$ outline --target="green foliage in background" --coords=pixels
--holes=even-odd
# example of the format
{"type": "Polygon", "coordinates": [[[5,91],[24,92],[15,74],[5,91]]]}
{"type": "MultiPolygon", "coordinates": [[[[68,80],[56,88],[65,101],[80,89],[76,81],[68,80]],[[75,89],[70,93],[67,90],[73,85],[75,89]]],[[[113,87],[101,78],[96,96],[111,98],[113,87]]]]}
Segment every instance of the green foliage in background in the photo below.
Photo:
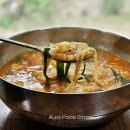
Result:
{"type": "MultiPolygon", "coordinates": [[[[104,20],[106,20],[106,16],[115,15],[119,14],[117,15],[121,16],[121,20],[124,19],[125,21],[126,17],[128,20],[130,17],[129,13],[130,13],[129,5],[130,1],[128,0],[78,0],[0,0],[0,28],[4,30],[5,29],[11,29],[13,28],[14,30],[20,28],[28,29],[37,27],[39,28],[47,26],[68,25],[75,26],[77,23],[82,26],[82,22],[86,25],[89,20],[93,22],[97,22],[95,20],[99,21],[104,20]],[[127,4],[127,8],[129,11],[127,15],[125,14],[124,16],[123,8],[124,10],[127,4]],[[124,3],[127,1],[128,4],[124,3]]],[[[112,16],[110,19],[116,18],[112,16]]]]}
{"type": "Polygon", "coordinates": [[[29,20],[30,21],[32,20],[37,22],[38,21],[40,22],[41,19],[45,17],[48,13],[53,2],[52,0],[23,0],[19,2],[19,1],[16,0],[14,1],[7,2],[7,1],[0,3],[2,8],[3,13],[1,14],[0,19],[0,26],[4,27],[8,27],[7,28],[13,25],[15,25],[16,22],[24,18],[25,19],[29,20]],[[17,3],[18,8],[14,9],[13,8],[13,6],[11,9],[11,5],[13,4],[15,4],[11,2],[15,2],[16,5],[17,3]],[[14,10],[13,14],[11,11],[11,10],[14,10]]]}
{"type": "Polygon", "coordinates": [[[119,14],[122,9],[122,8],[124,1],[125,0],[103,0],[102,3],[102,13],[109,15],[114,15],[119,14]]]}
{"type": "Polygon", "coordinates": [[[41,16],[46,14],[50,8],[50,4],[51,5],[53,1],[51,0],[24,0],[23,3],[24,8],[25,6],[26,13],[30,14],[34,13],[32,14],[36,14],[40,16],[41,16]]]}

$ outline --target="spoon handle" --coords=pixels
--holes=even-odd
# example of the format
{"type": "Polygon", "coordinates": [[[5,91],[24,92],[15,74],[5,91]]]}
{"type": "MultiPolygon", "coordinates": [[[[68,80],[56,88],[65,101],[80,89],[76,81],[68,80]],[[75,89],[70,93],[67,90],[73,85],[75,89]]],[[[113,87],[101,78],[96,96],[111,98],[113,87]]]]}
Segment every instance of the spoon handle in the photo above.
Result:
{"type": "Polygon", "coordinates": [[[28,48],[39,51],[41,52],[42,50],[37,46],[30,44],[25,43],[18,41],[16,41],[14,40],[1,37],[0,36],[0,41],[6,42],[12,44],[24,47],[28,48]]]}

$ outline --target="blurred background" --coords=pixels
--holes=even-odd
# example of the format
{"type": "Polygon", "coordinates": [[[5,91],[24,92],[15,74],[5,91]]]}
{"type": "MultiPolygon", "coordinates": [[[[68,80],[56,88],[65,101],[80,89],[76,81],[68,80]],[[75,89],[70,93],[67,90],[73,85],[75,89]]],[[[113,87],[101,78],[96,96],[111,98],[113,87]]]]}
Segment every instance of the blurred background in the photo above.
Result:
{"type": "Polygon", "coordinates": [[[53,27],[68,26],[84,27],[95,28],[114,32],[119,33],[125,36],[130,38],[130,0],[0,0],[0,36],[10,36],[17,33],[25,31],[34,29],[47,28],[53,27]]]}

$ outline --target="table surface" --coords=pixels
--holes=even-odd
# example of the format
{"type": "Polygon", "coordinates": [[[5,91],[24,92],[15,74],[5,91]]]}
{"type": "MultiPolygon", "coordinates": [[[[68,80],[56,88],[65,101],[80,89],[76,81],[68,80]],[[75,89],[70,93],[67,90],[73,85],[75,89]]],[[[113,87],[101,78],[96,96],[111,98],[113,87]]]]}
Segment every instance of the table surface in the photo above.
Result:
{"type": "MultiPolygon", "coordinates": [[[[51,130],[55,128],[55,127],[48,126],[34,121],[32,121],[23,117],[22,117],[15,113],[11,111],[8,107],[4,105],[4,104],[0,99],[0,130],[40,130],[44,129],[47,130],[51,130]]],[[[126,112],[122,115],[123,116],[118,117],[110,122],[106,124],[99,126],[97,126],[89,128],[87,129],[100,130],[130,130],[130,110],[126,112]]],[[[60,129],[62,128],[58,128],[56,129],[60,129]]]]}

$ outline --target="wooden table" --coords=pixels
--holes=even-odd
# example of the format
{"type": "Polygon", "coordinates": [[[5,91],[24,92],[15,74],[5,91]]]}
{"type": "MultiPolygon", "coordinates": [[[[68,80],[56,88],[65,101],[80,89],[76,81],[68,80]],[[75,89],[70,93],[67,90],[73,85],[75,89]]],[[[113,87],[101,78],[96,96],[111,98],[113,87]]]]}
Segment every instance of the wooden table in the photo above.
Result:
{"type": "MultiPolygon", "coordinates": [[[[20,116],[17,114],[13,112],[7,107],[4,104],[0,99],[0,130],[44,130],[42,129],[49,130],[54,129],[54,127],[49,126],[33,121],[30,120],[20,116]]],[[[106,124],[99,126],[89,128],[87,129],[100,130],[130,130],[130,110],[128,111],[121,116],[117,118],[106,124]]],[[[60,128],[55,128],[58,129],[62,129],[60,128]]]]}

